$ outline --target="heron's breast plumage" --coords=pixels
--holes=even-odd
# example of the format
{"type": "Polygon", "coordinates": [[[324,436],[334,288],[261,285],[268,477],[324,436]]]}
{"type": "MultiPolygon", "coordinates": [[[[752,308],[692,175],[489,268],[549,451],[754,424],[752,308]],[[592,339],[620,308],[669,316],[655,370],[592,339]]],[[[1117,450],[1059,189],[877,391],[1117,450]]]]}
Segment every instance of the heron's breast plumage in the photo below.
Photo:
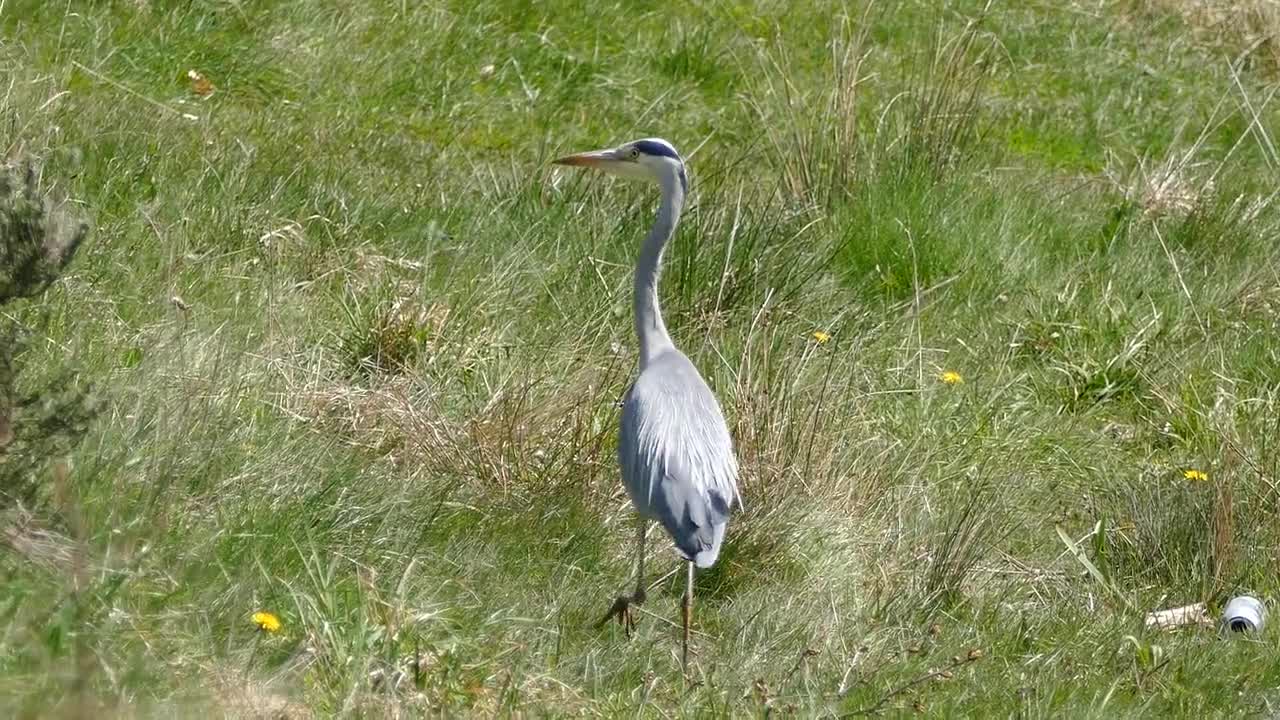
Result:
{"type": "Polygon", "coordinates": [[[732,504],[741,501],[736,484],[737,465],[728,428],[716,399],[690,361],[680,352],[671,348],[654,359],[642,371],[628,393],[623,407],[619,451],[619,459],[625,486],[638,511],[661,522],[685,556],[704,568],[716,560],[732,504]]]}

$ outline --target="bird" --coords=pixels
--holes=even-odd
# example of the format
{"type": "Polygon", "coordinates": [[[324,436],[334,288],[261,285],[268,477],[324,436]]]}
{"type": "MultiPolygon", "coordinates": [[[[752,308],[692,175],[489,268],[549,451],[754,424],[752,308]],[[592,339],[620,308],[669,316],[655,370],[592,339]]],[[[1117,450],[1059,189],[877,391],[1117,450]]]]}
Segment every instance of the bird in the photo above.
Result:
{"type": "Polygon", "coordinates": [[[616,176],[656,183],[661,192],[656,220],[641,244],[634,275],[634,327],[639,349],[639,370],[622,403],[617,455],[623,483],[639,518],[636,549],[636,590],[630,595],[620,595],[599,625],[617,617],[629,634],[635,623],[629,608],[645,601],[644,569],[646,538],[652,521],[658,522],[671,538],[687,566],[686,588],[682,599],[682,669],[687,674],[695,568],[710,568],[718,559],[732,508],[742,509],[742,498],[737,485],[738,465],[732,438],[717,398],[688,357],[675,347],[660,310],[658,285],[664,251],[675,232],[690,188],[684,160],[672,144],[661,138],[645,138],[610,148],[573,154],[553,160],[554,164],[594,169],[616,176]]]}

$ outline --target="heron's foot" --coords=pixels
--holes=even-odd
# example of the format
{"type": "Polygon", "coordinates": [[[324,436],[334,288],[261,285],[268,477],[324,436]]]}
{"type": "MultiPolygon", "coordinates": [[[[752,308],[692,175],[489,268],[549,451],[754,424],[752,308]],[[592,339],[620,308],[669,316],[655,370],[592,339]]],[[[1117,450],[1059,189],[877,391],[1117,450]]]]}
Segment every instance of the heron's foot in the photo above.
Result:
{"type": "Polygon", "coordinates": [[[628,639],[635,624],[635,619],[631,611],[631,598],[626,595],[619,595],[605,615],[595,624],[594,628],[599,628],[616,618],[623,626],[628,639]]]}
{"type": "Polygon", "coordinates": [[[624,594],[617,597],[608,611],[595,625],[596,629],[616,618],[623,627],[628,639],[636,626],[636,617],[631,606],[643,604],[645,597],[644,588],[639,588],[635,594],[629,596],[624,594]]]}

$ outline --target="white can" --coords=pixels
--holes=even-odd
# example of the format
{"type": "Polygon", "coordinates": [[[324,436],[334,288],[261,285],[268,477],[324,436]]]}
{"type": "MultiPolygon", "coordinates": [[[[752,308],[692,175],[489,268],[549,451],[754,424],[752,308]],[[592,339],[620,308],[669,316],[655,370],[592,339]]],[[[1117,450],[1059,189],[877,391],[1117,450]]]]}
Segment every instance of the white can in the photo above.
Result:
{"type": "Polygon", "coordinates": [[[1262,630],[1265,620],[1266,609],[1262,601],[1250,596],[1237,596],[1229,601],[1224,609],[1222,621],[1224,628],[1234,632],[1258,632],[1262,630]]]}

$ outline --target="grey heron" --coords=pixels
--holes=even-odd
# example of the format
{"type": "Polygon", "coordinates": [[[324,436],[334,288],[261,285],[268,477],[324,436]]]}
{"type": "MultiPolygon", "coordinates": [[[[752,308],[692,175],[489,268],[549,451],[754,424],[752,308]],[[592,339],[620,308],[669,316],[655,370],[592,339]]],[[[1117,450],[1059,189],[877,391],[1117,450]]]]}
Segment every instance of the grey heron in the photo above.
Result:
{"type": "Polygon", "coordinates": [[[593,168],[618,176],[656,182],[662,192],[656,221],[641,245],[634,277],[634,323],[639,346],[639,373],[623,401],[617,456],[624,485],[639,516],[635,593],[619,597],[603,622],[616,615],[629,632],[634,623],[629,607],[645,600],[644,562],[646,536],[652,520],[660,522],[687,563],[687,581],[682,603],[683,628],[682,667],[687,668],[695,567],[708,568],[717,561],[732,506],[742,502],[736,481],[738,468],[730,434],[716,398],[691,361],[675,347],[665,325],[659,304],[658,283],[664,249],[676,230],[689,186],[682,157],[668,141],[650,137],[613,148],[575,154],[553,160],[557,164],[593,168]]]}

